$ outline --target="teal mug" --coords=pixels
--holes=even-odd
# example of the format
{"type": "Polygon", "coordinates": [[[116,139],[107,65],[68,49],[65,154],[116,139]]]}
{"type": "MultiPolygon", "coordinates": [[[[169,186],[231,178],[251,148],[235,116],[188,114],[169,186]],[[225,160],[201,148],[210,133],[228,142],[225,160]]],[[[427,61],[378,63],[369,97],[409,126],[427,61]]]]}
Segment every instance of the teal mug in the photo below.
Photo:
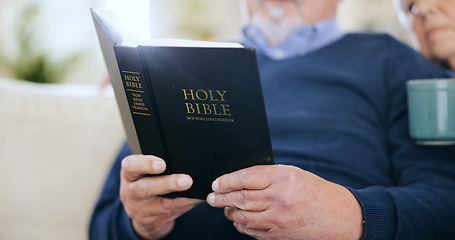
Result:
{"type": "Polygon", "coordinates": [[[418,144],[431,145],[446,145],[455,144],[455,79],[416,79],[407,82],[408,103],[409,115],[409,125],[410,135],[418,144]]]}

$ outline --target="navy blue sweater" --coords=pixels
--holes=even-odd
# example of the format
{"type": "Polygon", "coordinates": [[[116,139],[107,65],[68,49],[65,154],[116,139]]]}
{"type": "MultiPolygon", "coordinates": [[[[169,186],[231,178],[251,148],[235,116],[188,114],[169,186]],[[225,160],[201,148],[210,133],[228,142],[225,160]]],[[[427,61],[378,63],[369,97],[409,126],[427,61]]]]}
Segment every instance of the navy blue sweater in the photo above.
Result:
{"type": "MultiPolygon", "coordinates": [[[[275,158],[277,163],[295,165],[348,188],[356,197],[362,206],[365,223],[364,239],[449,239],[455,237],[455,147],[428,147],[418,146],[409,139],[405,82],[410,79],[439,77],[442,73],[414,50],[386,35],[360,34],[348,34],[336,42],[309,54],[287,60],[275,61],[258,54],[258,61],[275,158]]],[[[131,226],[131,221],[126,214],[119,198],[119,176],[121,159],[131,153],[126,146],[114,164],[93,215],[90,230],[90,239],[138,239],[131,226]]],[[[176,220],[175,228],[166,239],[251,239],[237,231],[224,216],[222,209],[216,209],[202,203],[176,220]]]]}

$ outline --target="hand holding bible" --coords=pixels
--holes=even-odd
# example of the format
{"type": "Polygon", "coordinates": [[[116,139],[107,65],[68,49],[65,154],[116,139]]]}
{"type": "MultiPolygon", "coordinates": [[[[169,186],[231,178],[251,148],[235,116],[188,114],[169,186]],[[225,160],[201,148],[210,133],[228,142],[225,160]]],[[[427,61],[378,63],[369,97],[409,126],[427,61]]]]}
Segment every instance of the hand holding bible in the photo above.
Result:
{"type": "Polygon", "coordinates": [[[121,200],[127,213],[132,220],[133,227],[138,234],[147,239],[158,239],[167,235],[173,228],[176,218],[188,211],[201,202],[202,200],[183,198],[177,198],[173,199],[160,197],[158,196],[173,192],[186,190],[191,187],[193,182],[189,175],[180,174],[153,176],[164,172],[166,167],[165,161],[155,156],[132,155],[122,160],[120,195],[121,200]]]}
{"type": "Polygon", "coordinates": [[[240,232],[254,237],[258,239],[360,239],[363,233],[362,218],[362,211],[360,205],[350,191],[341,186],[325,180],[313,174],[296,167],[280,165],[272,166],[255,166],[222,176],[213,182],[213,192],[207,198],[207,202],[214,207],[224,207],[226,216],[240,232]]]}

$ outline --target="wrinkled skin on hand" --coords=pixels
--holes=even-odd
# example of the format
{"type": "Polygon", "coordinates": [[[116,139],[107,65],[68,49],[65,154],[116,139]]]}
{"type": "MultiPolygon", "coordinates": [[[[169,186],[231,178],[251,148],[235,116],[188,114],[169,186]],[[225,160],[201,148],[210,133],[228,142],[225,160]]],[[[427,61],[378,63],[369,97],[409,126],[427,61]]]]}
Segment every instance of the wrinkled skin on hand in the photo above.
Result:
{"type": "Polygon", "coordinates": [[[158,239],[164,237],[172,231],[175,223],[175,219],[191,209],[203,200],[183,198],[172,199],[160,197],[162,195],[173,192],[186,190],[190,188],[193,182],[190,176],[181,174],[153,176],[164,172],[166,168],[165,162],[161,159],[154,156],[133,155],[123,159],[122,164],[121,174],[120,197],[126,212],[132,220],[133,227],[137,234],[146,239],[158,239]]]}
{"type": "Polygon", "coordinates": [[[313,174],[293,166],[277,165],[273,166],[257,166],[242,170],[222,176],[213,182],[212,187],[214,191],[206,199],[211,206],[225,208],[225,215],[240,232],[251,236],[257,239],[319,239],[361,239],[363,232],[363,220],[361,207],[351,192],[342,186],[325,180],[313,174]]]}

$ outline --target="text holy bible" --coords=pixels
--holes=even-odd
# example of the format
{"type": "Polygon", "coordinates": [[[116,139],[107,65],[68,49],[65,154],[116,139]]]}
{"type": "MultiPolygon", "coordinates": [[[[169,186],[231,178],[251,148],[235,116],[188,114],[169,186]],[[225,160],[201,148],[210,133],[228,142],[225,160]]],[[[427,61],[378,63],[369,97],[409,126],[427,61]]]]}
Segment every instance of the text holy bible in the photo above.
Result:
{"type": "Polygon", "coordinates": [[[183,173],[190,175],[193,179],[193,185],[189,190],[172,194],[171,197],[184,197],[204,199],[211,191],[211,183],[221,175],[252,166],[273,163],[273,157],[262,92],[254,49],[245,48],[238,44],[231,44],[170,40],[162,40],[159,44],[129,46],[122,44],[121,35],[105,20],[92,11],[93,17],[103,53],[119,107],[130,147],[137,154],[153,155],[163,158],[167,164],[166,174],[183,173]]]}

